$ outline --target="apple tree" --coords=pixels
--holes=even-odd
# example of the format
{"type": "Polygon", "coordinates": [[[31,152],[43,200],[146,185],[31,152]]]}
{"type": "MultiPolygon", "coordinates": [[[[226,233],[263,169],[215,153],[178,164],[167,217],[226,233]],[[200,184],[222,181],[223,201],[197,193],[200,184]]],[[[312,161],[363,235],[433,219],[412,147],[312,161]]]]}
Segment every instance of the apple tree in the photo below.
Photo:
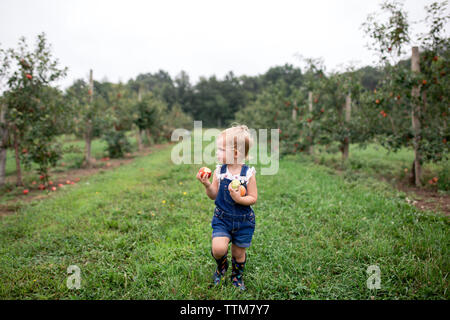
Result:
{"type": "Polygon", "coordinates": [[[15,154],[17,177],[16,185],[23,185],[20,164],[22,159],[29,166],[31,160],[38,164],[37,172],[47,179],[49,167],[54,166],[60,155],[60,148],[54,142],[56,131],[53,120],[56,114],[64,115],[64,106],[50,97],[61,93],[51,88],[52,84],[66,75],[67,68],[59,68],[57,59],[52,58],[51,47],[47,42],[44,32],[37,36],[37,42],[34,50],[30,50],[24,37],[19,40],[18,49],[9,49],[8,53],[15,64],[15,68],[8,80],[8,88],[5,94],[7,109],[6,118],[12,138],[15,154]]]}
{"type": "Polygon", "coordinates": [[[450,17],[446,12],[447,6],[447,1],[439,3],[435,2],[425,8],[426,14],[425,21],[428,32],[418,35],[417,39],[413,39],[407,14],[400,3],[393,1],[387,1],[381,4],[381,12],[388,15],[387,21],[383,21],[375,14],[371,14],[363,25],[365,31],[372,41],[372,46],[380,58],[380,63],[384,69],[384,77],[381,83],[373,92],[371,96],[367,96],[365,105],[371,112],[371,119],[374,119],[372,128],[378,131],[379,142],[389,149],[395,151],[404,146],[413,148],[415,156],[412,166],[412,173],[411,180],[416,186],[420,186],[422,177],[421,168],[424,162],[435,162],[448,159],[448,154],[450,133],[447,125],[449,109],[448,93],[450,89],[450,85],[447,74],[449,73],[449,39],[446,35],[445,28],[450,17]],[[411,43],[418,43],[418,46],[411,49],[411,43]],[[411,59],[406,60],[410,55],[411,59]]]}

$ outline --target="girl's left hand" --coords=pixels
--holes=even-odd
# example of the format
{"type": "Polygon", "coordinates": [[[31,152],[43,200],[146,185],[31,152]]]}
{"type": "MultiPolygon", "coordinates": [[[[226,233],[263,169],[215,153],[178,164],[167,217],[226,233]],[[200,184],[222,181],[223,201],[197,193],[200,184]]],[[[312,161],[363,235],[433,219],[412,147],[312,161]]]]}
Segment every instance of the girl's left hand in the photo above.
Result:
{"type": "Polygon", "coordinates": [[[240,202],[239,201],[242,197],[241,198],[240,189],[236,190],[231,187],[231,182],[228,186],[228,189],[230,193],[231,198],[236,202],[240,202]]]}

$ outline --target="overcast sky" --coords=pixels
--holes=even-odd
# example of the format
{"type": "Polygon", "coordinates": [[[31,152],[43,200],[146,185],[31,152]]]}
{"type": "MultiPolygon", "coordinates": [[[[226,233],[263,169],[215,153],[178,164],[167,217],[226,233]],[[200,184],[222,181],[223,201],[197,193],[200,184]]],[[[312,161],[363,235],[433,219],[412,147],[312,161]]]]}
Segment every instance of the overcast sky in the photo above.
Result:
{"type": "MultiPolygon", "coordinates": [[[[323,57],[328,71],[353,61],[361,65],[374,64],[375,56],[364,46],[368,41],[360,27],[368,15],[379,8],[380,0],[365,0],[261,1],[235,0],[219,1],[177,1],[173,0],[153,1],[45,0],[0,0],[0,42],[3,48],[15,47],[20,36],[25,36],[29,43],[34,43],[37,33],[45,32],[55,55],[63,65],[69,67],[68,76],[60,83],[63,89],[79,77],[87,78],[89,69],[93,68],[95,80],[107,79],[114,82],[125,82],[141,73],[156,72],[160,69],[168,71],[173,78],[183,69],[188,73],[192,83],[196,83],[200,76],[210,76],[214,74],[221,79],[230,69],[237,75],[255,75],[263,73],[270,67],[287,63],[300,66],[296,53],[308,57],[323,57]]],[[[405,6],[412,20],[424,19],[424,6],[433,2],[425,0],[405,0],[405,6]]]]}

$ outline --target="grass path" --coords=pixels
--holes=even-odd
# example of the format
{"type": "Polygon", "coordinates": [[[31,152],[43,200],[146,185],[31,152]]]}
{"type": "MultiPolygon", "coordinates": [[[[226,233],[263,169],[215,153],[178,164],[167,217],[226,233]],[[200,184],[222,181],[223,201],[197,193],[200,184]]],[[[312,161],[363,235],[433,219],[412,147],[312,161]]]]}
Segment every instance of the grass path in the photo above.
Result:
{"type": "Polygon", "coordinates": [[[262,176],[257,172],[258,202],[254,207],[256,215],[256,228],[244,277],[248,291],[243,293],[237,292],[228,282],[221,288],[210,288],[211,276],[216,264],[210,255],[211,221],[214,205],[194,176],[201,165],[173,165],[170,160],[171,145],[146,157],[136,158],[133,163],[92,177],[69,190],[64,190],[45,201],[32,202],[13,215],[0,218],[0,298],[21,299],[309,299],[448,299],[449,245],[449,220],[432,212],[420,212],[383,184],[364,185],[346,182],[326,169],[295,157],[288,157],[280,162],[280,172],[274,176],[262,176]],[[77,265],[81,270],[81,290],[69,290],[66,286],[68,265],[77,265]],[[369,276],[366,271],[369,265],[378,265],[381,271],[381,290],[369,290],[366,284],[369,276]]]}

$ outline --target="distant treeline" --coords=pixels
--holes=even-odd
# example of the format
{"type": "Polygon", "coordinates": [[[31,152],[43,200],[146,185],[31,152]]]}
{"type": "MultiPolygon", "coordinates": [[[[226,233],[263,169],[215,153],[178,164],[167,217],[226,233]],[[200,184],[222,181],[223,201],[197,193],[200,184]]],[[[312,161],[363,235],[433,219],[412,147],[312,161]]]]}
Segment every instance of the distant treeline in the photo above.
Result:
{"type": "MultiPolygon", "coordinates": [[[[185,113],[189,114],[194,119],[203,121],[203,125],[209,127],[224,126],[234,121],[236,112],[242,109],[251,102],[255,101],[258,94],[278,82],[285,82],[288,87],[293,89],[301,87],[305,79],[301,69],[290,64],[272,67],[262,75],[250,76],[243,75],[238,77],[231,71],[221,80],[214,75],[207,78],[202,76],[198,83],[193,85],[187,73],[182,70],[173,80],[167,71],[161,70],[155,73],[140,74],[134,79],[130,79],[127,84],[129,88],[136,92],[140,90],[151,91],[168,105],[169,109],[174,105],[179,105],[185,113]]],[[[358,70],[362,84],[367,90],[373,90],[382,76],[382,72],[376,68],[367,66],[358,70]]]]}

